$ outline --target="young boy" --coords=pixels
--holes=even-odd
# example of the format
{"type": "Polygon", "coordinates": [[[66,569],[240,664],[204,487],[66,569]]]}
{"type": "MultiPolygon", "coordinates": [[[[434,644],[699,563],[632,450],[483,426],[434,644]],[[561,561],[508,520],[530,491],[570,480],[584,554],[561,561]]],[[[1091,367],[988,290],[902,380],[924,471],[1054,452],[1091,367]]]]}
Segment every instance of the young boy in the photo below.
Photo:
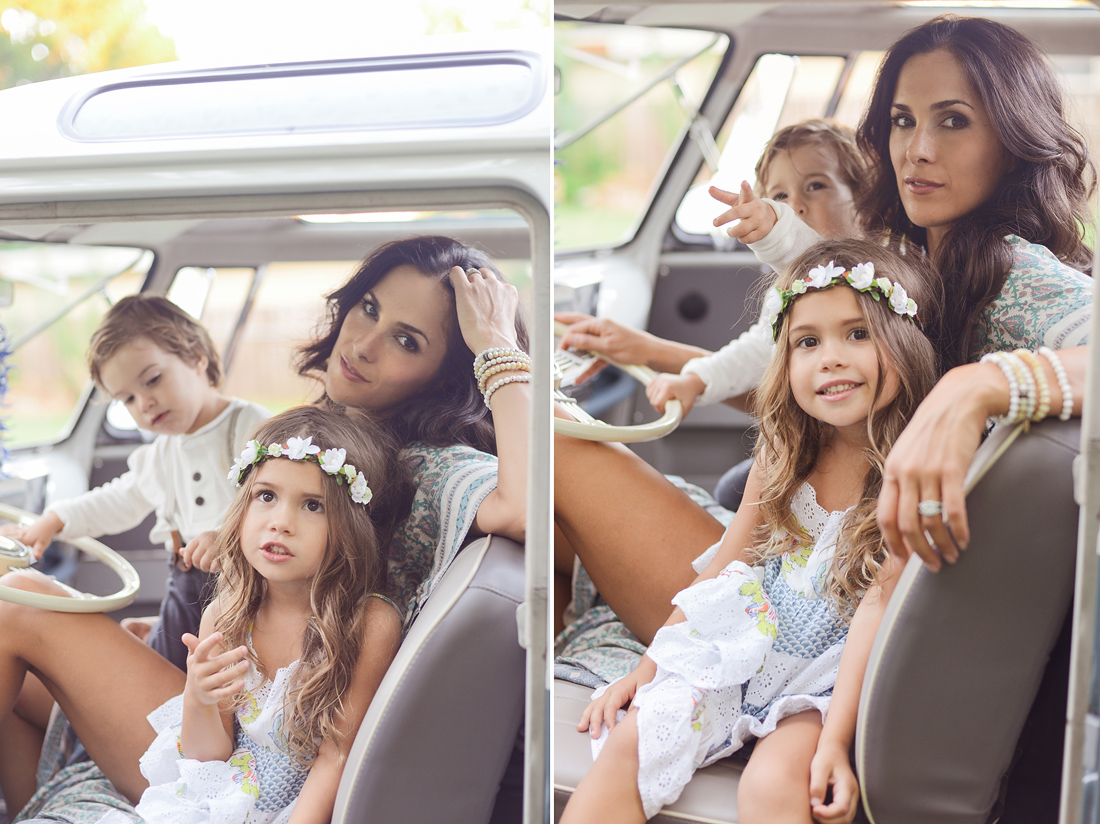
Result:
{"type": "Polygon", "coordinates": [[[150,632],[147,643],[183,670],[188,652],[179,637],[197,624],[212,589],[208,585],[214,565],[212,531],[218,528],[236,490],[226,478],[233,459],[256,424],[270,416],[262,406],[222,395],[217,388],[221,378],[220,361],[206,329],[165,298],[137,295],[124,298],[111,308],[92,337],[87,356],[93,381],[109,398],[123,402],[138,426],[158,435],[153,442],[134,449],[128,460],[129,470],[110,482],[70,500],[54,502],[30,527],[6,526],[3,531],[28,545],[38,558],[56,536],[62,540],[122,532],[140,524],[151,511],[157,516],[149,540],[165,543],[172,552],[171,574],[157,623],[150,632]]]}
{"type": "MultiPolygon", "coordinates": [[[[793,259],[792,253],[823,237],[848,237],[860,234],[855,201],[869,181],[869,165],[856,143],[854,130],[829,120],[811,119],[783,128],[774,134],[757,163],[755,191],[744,182],[738,195],[712,186],[710,195],[732,207],[713,221],[716,227],[737,220],[726,232],[748,245],[761,261],[782,272],[793,259]]],[[[747,393],[758,385],[774,346],[770,328],[758,321],[737,339],[711,355],[690,360],[678,375],[661,374],[647,388],[647,398],[662,413],[668,399],[680,399],[685,416],[696,401],[705,405],[747,393]]]]}

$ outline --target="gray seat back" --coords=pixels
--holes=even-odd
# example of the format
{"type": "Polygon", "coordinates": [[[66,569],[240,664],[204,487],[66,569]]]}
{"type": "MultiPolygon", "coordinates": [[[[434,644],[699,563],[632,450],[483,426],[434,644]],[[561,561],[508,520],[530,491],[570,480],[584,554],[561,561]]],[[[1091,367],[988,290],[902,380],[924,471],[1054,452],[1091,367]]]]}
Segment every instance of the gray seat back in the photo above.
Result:
{"type": "Polygon", "coordinates": [[[368,711],[352,749],[339,788],[333,822],[384,824],[483,824],[489,820],[497,791],[523,721],[525,654],[518,641],[516,612],[525,590],[523,547],[507,539],[488,537],[465,547],[451,564],[407,634],[368,711]]]}
{"type": "Polygon", "coordinates": [[[856,741],[857,767],[870,820],[892,824],[987,824],[1055,641],[1071,604],[1076,556],[1077,510],[1073,495],[1072,462],[1080,450],[1080,420],[1061,422],[1050,420],[1019,436],[990,467],[989,463],[1009,432],[996,429],[977,454],[970,473],[986,470],[966,499],[972,539],[959,561],[935,575],[912,557],[892,598],[874,644],[863,686],[856,741]]]}

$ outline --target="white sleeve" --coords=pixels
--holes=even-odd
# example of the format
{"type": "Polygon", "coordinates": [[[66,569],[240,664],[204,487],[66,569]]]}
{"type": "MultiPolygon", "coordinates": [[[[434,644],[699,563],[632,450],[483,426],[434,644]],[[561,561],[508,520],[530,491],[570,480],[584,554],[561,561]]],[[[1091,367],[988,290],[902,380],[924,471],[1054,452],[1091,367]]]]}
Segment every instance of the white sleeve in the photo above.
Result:
{"type": "Polygon", "coordinates": [[[789,205],[768,199],[761,200],[771,206],[777,215],[777,223],[764,238],[748,245],[758,259],[772,267],[777,272],[784,273],[794,260],[823,238],[799,217],[789,205]]]}
{"type": "Polygon", "coordinates": [[[129,470],[111,481],[72,499],[52,503],[47,509],[56,514],[65,525],[58,537],[63,540],[120,533],[139,525],[154,509],[164,494],[153,468],[158,462],[157,454],[163,452],[155,442],[136,448],[128,458],[129,470]]]}
{"type": "Polygon", "coordinates": [[[749,329],[736,339],[712,354],[690,360],[681,370],[681,374],[696,374],[707,386],[696,402],[702,405],[713,404],[729,398],[744,394],[758,386],[774,348],[771,328],[758,319],[749,329]]]}

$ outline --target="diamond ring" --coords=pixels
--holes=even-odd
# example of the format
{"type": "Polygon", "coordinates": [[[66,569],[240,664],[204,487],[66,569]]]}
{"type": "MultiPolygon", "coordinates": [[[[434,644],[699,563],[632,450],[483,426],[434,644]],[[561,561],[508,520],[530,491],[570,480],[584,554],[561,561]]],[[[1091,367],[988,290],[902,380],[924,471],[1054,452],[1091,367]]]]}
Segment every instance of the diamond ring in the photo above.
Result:
{"type": "Polygon", "coordinates": [[[942,516],[943,510],[943,502],[938,500],[924,500],[919,502],[917,507],[919,514],[925,517],[935,517],[942,516]]]}

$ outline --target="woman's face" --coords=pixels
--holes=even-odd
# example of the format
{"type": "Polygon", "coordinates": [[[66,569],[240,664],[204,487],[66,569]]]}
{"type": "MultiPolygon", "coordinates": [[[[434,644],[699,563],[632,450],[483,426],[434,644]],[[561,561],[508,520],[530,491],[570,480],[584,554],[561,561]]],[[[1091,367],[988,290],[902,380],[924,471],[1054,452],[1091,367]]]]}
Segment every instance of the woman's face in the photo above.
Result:
{"type": "Polygon", "coordinates": [[[436,376],[446,354],[448,333],[454,312],[449,296],[442,284],[409,265],[400,265],[384,275],[346,315],[329,359],[325,377],[326,393],[336,402],[386,415],[396,406],[416,394],[436,376]]]}
{"type": "Polygon", "coordinates": [[[929,251],[933,252],[949,227],[989,199],[1011,164],[1011,158],[994,131],[989,115],[958,60],[948,51],[938,50],[911,57],[903,66],[899,75],[891,111],[890,153],[901,201],[907,215],[914,224],[927,230],[929,251]]]}

